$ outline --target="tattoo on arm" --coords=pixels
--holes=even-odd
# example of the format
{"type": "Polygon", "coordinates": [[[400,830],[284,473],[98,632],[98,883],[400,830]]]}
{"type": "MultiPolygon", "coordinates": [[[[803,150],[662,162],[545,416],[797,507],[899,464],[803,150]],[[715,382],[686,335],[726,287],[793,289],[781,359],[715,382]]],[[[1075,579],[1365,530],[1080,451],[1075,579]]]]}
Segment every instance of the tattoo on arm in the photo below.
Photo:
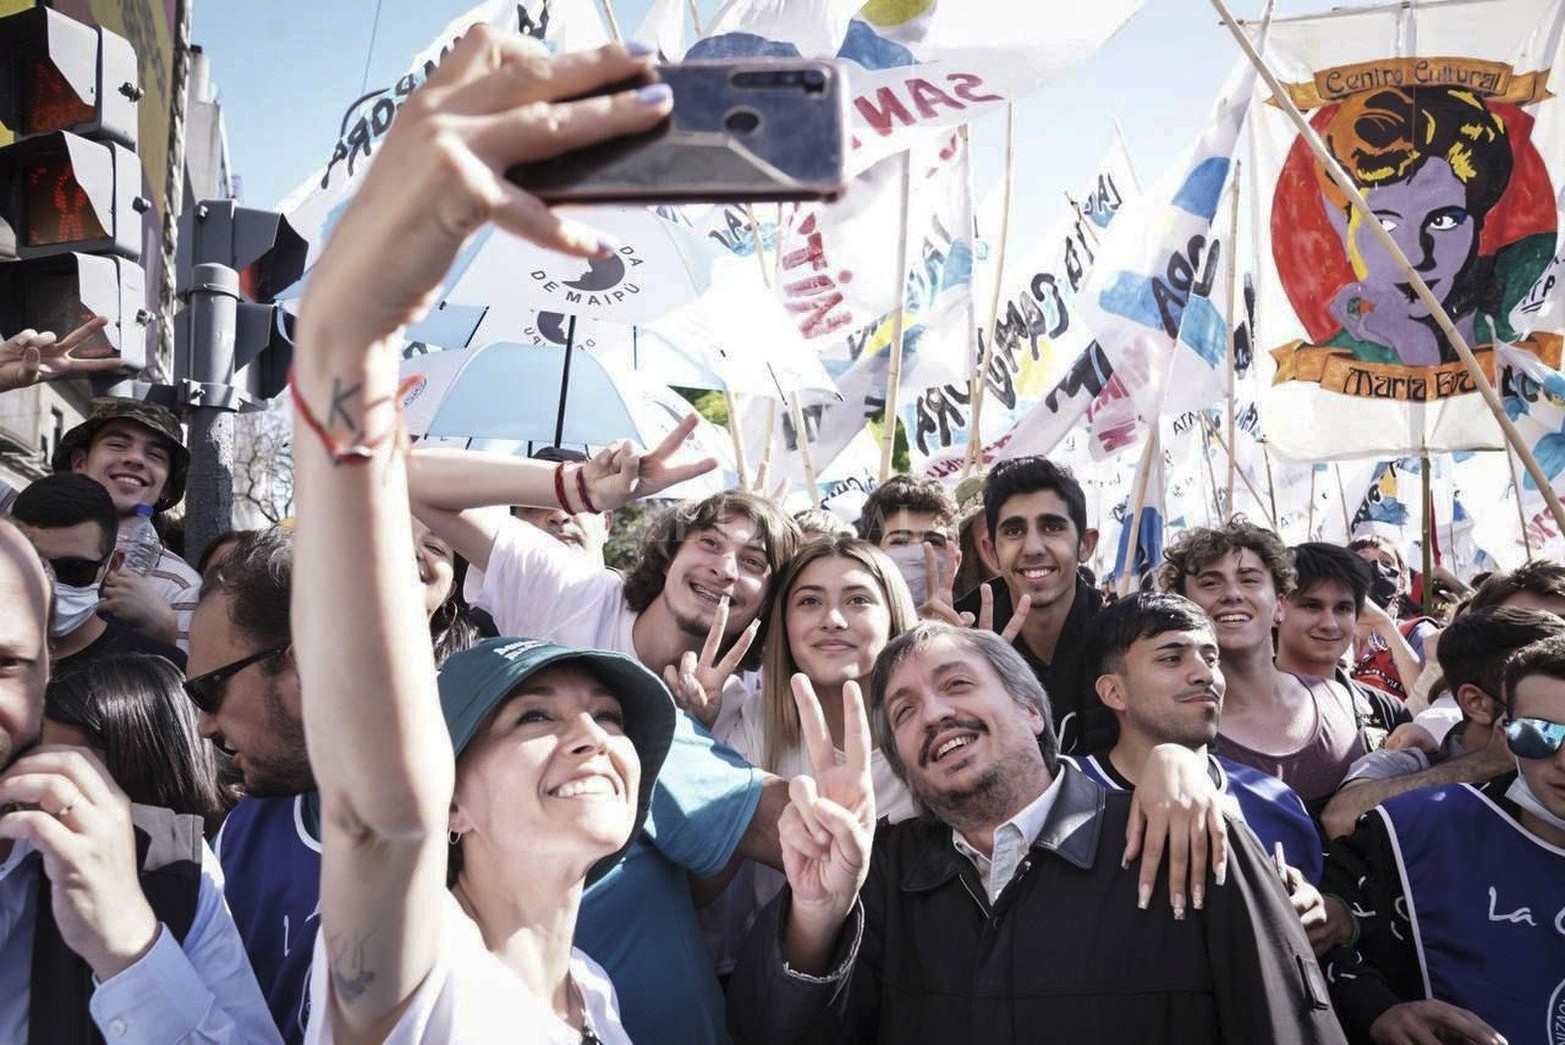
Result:
{"type": "Polygon", "coordinates": [[[365,966],[365,957],[367,937],[350,938],[345,935],[338,935],[331,940],[328,948],[332,983],[343,1003],[351,1003],[364,994],[375,977],[374,972],[365,966]]]}
{"type": "Polygon", "coordinates": [[[354,384],[345,388],[341,379],[334,376],[330,408],[326,420],[326,426],[329,430],[340,416],[345,426],[356,434],[360,433],[359,426],[344,404],[361,393],[362,384],[354,384]]]}

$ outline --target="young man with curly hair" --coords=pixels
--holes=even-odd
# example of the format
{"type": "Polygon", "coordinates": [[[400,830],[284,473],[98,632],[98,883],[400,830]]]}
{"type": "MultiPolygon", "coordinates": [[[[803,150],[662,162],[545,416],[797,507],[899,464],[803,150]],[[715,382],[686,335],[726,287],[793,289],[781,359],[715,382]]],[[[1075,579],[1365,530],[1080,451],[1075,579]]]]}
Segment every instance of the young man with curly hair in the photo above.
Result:
{"type": "Polygon", "coordinates": [[[1228,687],[1217,746],[1221,755],[1276,776],[1298,793],[1314,816],[1319,816],[1354,760],[1379,747],[1393,727],[1411,719],[1405,709],[1356,686],[1340,671],[1331,676],[1298,675],[1277,668],[1273,632],[1281,618],[1281,600],[1293,591],[1297,575],[1287,548],[1276,534],[1238,517],[1220,528],[1192,528],[1167,551],[1160,586],[1195,601],[1212,619],[1228,687]]]}

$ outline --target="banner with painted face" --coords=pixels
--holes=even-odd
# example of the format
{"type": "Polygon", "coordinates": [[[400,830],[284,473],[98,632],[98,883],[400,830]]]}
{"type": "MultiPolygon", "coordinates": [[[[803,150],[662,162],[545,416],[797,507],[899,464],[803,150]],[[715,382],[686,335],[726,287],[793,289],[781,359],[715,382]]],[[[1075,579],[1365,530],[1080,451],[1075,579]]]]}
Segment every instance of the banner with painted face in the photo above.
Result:
{"type": "MultiPolygon", "coordinates": [[[[1558,0],[1473,0],[1467,3],[1397,5],[1272,21],[1267,60],[1335,158],[1366,196],[1377,218],[1432,289],[1493,380],[1495,342],[1509,342],[1554,368],[1559,366],[1562,328],[1558,318],[1523,309],[1557,252],[1556,194],[1565,182],[1565,105],[1549,88],[1560,61],[1565,6],[1558,0]]],[[[1356,213],[1286,117],[1258,86],[1252,118],[1248,189],[1261,211],[1255,232],[1260,237],[1258,362],[1267,372],[1265,432],[1276,451],[1312,460],[1500,446],[1500,434],[1461,362],[1395,261],[1356,213]]]]}
{"type": "Polygon", "coordinates": [[[1008,0],[868,0],[851,19],[843,16],[852,7],[836,0],[730,0],[713,20],[708,36],[691,47],[685,58],[790,57],[836,57],[851,64],[852,170],[860,172],[927,131],[954,128],[1033,91],[1097,50],[1138,10],[1141,0],[1101,0],[1086,4],[1065,0],[1038,0],[1025,6],[1008,0]]]}

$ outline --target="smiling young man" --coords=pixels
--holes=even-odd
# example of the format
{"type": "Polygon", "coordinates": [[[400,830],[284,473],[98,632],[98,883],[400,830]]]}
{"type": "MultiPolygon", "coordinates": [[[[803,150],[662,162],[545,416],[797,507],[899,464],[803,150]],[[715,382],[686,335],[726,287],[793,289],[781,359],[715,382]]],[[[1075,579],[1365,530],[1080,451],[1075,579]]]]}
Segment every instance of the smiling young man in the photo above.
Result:
{"type": "MultiPolygon", "coordinates": [[[[730,491],[673,506],[658,516],[644,536],[638,560],[624,577],[559,544],[553,537],[492,507],[533,498],[540,462],[498,455],[436,448],[410,454],[410,490],[415,514],[485,575],[471,602],[491,614],[501,634],[543,638],[572,647],[608,649],[633,655],[659,675],[704,650],[718,616],[726,614],[722,646],[738,642],[765,607],[773,575],[791,556],[798,542],[798,527],[770,502],[749,493],[730,491]]],[[[720,738],[730,730],[743,697],[743,685],[710,677],[700,679],[712,689],[707,707],[686,707],[720,738]]],[[[562,464],[555,490],[569,508],[583,507],[574,482],[584,464],[562,464]]],[[[665,456],[683,443],[686,426],[666,441],[665,456]]]]}
{"type": "Polygon", "coordinates": [[[1565,973],[1565,745],[1565,635],[1524,646],[1506,665],[1503,687],[1508,720],[1502,729],[1516,770],[1481,785],[1454,783],[1421,789],[1389,799],[1366,814],[1353,834],[1334,844],[1327,861],[1327,888],[1345,897],[1358,919],[1353,945],[1336,948],[1326,959],[1334,1002],[1348,1032],[1363,1040],[1390,1041],[1556,1042],[1561,1040],[1565,973]]]}
{"type": "MultiPolygon", "coordinates": [[[[95,480],[110,493],[122,531],[135,523],[137,506],[150,505],[157,512],[167,511],[182,499],[189,462],[178,419],[167,409],[130,399],[104,398],[95,400],[88,419],[63,434],[51,459],[54,472],[74,472],[95,480]]],[[[157,640],[188,650],[190,624],[200,588],[200,576],[177,555],[163,547],[153,569],[144,578],[121,570],[112,572],[103,582],[101,611],[157,640]]]]}
{"type": "Polygon", "coordinates": [[[1277,639],[1276,665],[1280,670],[1303,676],[1332,677],[1342,665],[1343,656],[1352,644],[1361,613],[1366,609],[1371,576],[1364,560],[1342,547],[1322,542],[1307,542],[1290,549],[1296,576],[1294,588],[1281,600],[1277,639]]]}
{"type": "Polygon", "coordinates": [[[1281,618],[1280,600],[1292,593],[1297,575],[1287,548],[1275,534],[1237,517],[1221,528],[1191,528],[1168,551],[1160,579],[1162,589],[1186,596],[1202,608],[1213,622],[1227,685],[1218,749],[1223,755],[1281,779],[1293,789],[1316,817],[1335,791],[1354,760],[1379,747],[1391,730],[1411,716],[1394,701],[1355,687],[1340,673],[1326,676],[1300,675],[1279,669],[1274,660],[1273,630],[1281,618]]]}
{"type": "Polygon", "coordinates": [[[1289,865],[1298,868],[1307,882],[1319,883],[1323,857],[1323,842],[1300,798],[1277,778],[1210,752],[1217,739],[1226,686],[1210,619],[1193,602],[1172,593],[1135,593],[1105,607],[1089,628],[1089,664],[1099,698],[1119,719],[1119,741],[1109,751],[1076,759],[1083,772],[1111,790],[1133,790],[1149,753],[1159,744],[1178,744],[1208,758],[1215,785],[1235,803],[1238,816],[1252,828],[1266,853],[1281,845],[1289,865]]]}
{"type": "MultiPolygon", "coordinates": [[[[999,463],[985,478],[983,494],[985,532],[980,537],[980,552],[998,576],[986,583],[994,601],[994,629],[1003,631],[1025,595],[1031,604],[1014,644],[1048,693],[1063,753],[1089,752],[1109,746],[1115,741],[1114,717],[1102,707],[1082,669],[1082,638],[1089,621],[1103,606],[1103,595],[1077,571],[1095,551],[1099,533],[1087,525],[1084,493],[1070,471],[1038,455],[999,463]]],[[[958,602],[956,609],[980,617],[984,595],[978,589],[958,602]]]]}

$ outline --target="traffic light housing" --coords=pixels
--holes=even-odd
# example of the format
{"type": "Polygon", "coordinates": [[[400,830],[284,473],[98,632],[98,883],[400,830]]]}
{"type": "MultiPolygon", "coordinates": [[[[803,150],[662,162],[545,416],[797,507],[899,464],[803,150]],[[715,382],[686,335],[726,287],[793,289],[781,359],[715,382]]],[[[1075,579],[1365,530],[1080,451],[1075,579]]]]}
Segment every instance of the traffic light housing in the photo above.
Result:
{"type": "Polygon", "coordinates": [[[21,137],[62,130],[101,140],[112,140],[134,150],[137,143],[137,104],[141,96],[136,55],[128,40],[100,27],[83,24],[49,8],[37,7],[0,19],[0,121],[21,137]]]}
{"type": "Polygon", "coordinates": [[[135,51],[123,37],[39,6],[0,19],[0,120],[16,134],[14,143],[0,149],[0,259],[0,282],[0,338],[30,328],[64,337],[94,314],[108,317],[109,325],[75,351],[82,358],[119,356],[127,372],[148,366],[146,287],[140,261],[148,200],[141,197],[142,171],[136,152],[137,104],[141,97],[135,51]]]}
{"type": "Polygon", "coordinates": [[[299,280],[304,269],[309,246],[281,214],[238,206],[234,200],[207,200],[180,217],[178,283],[181,294],[214,293],[227,296],[228,290],[200,284],[197,266],[218,265],[233,271],[237,278],[238,297],[232,327],[197,324],[196,309],[187,307],[176,319],[176,374],[195,384],[234,387],[256,401],[273,398],[283,390],[292,353],[292,318],[274,302],[277,295],[299,280]],[[217,343],[231,336],[232,345],[217,343]]]}

